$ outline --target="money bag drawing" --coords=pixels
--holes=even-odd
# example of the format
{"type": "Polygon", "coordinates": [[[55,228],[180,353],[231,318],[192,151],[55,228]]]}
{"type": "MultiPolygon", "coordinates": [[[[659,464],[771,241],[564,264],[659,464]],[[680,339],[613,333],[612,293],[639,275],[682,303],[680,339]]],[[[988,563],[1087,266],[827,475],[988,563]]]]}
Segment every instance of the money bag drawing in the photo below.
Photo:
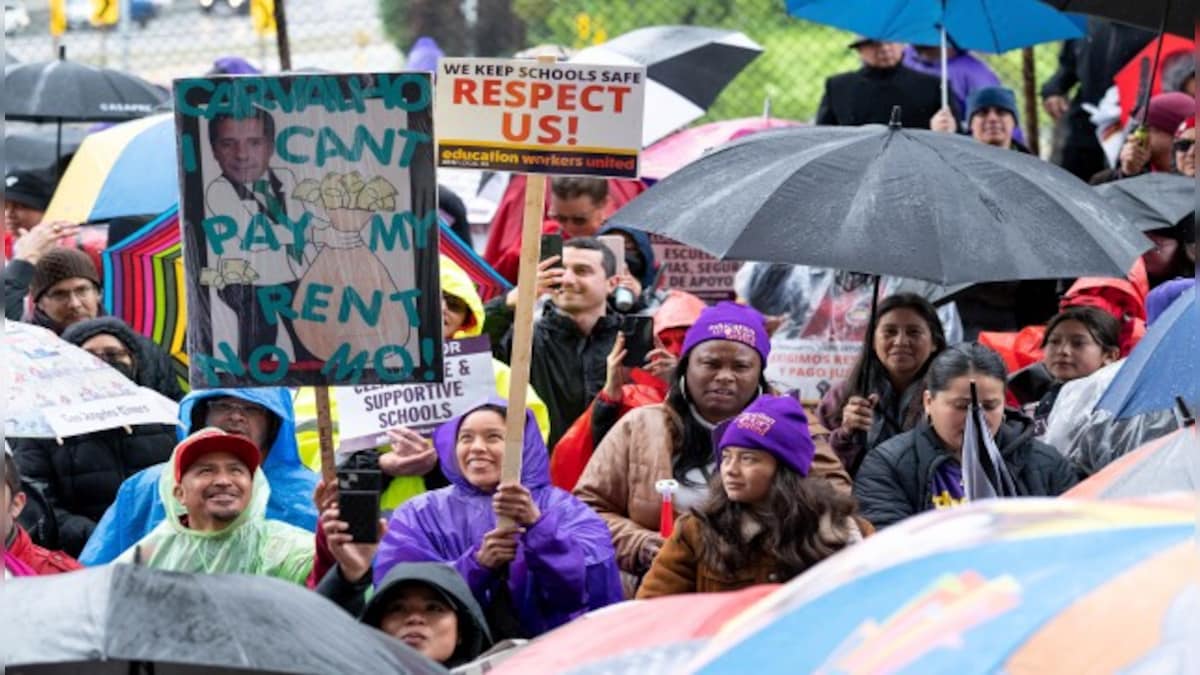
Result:
{"type": "MultiPolygon", "coordinates": [[[[300,321],[295,324],[295,333],[306,349],[318,358],[327,361],[344,345],[349,345],[348,361],[365,351],[373,354],[381,345],[407,345],[412,329],[407,313],[388,301],[388,297],[399,290],[386,266],[360,236],[357,245],[347,248],[323,246],[301,279],[293,301],[293,308],[300,314],[311,284],[321,284],[335,289],[329,297],[332,307],[344,306],[343,289],[354,288],[367,308],[382,307],[379,312],[348,311],[343,320],[335,309],[326,323],[300,321]]],[[[356,171],[343,174],[330,171],[322,180],[306,179],[295,186],[292,197],[312,208],[322,210],[330,226],[344,233],[361,233],[375,213],[395,210],[397,189],[380,175],[366,180],[356,171]]]]}

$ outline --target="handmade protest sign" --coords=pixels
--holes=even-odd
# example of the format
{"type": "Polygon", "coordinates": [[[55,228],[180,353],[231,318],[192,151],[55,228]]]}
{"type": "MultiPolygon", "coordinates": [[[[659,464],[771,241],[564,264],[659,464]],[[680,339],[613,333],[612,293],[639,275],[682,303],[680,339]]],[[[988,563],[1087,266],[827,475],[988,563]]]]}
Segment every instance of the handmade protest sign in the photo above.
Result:
{"type": "Polygon", "coordinates": [[[735,278],[741,266],[741,262],[720,260],[700,250],[658,234],[650,234],[656,261],[660,264],[659,283],[665,288],[675,289],[693,294],[711,304],[736,298],[735,278]]]}
{"type": "Polygon", "coordinates": [[[337,401],[341,440],[339,451],[359,450],[386,444],[386,431],[403,426],[426,434],[442,423],[469,411],[470,407],[495,394],[495,383],[490,344],[487,336],[444,342],[445,377],[442,383],[394,385],[367,385],[332,389],[337,401]]]}
{"type": "Polygon", "coordinates": [[[437,98],[438,114],[438,166],[547,174],[566,174],[634,178],[638,177],[645,81],[645,67],[535,62],[497,59],[450,58],[439,61],[437,98]]]}
{"type": "Polygon", "coordinates": [[[370,73],[176,79],[174,89],[180,163],[182,240],[188,285],[190,380],[193,387],[290,385],[346,385],[440,381],[442,377],[438,236],[433,146],[432,87],[428,73],[370,73]]]}

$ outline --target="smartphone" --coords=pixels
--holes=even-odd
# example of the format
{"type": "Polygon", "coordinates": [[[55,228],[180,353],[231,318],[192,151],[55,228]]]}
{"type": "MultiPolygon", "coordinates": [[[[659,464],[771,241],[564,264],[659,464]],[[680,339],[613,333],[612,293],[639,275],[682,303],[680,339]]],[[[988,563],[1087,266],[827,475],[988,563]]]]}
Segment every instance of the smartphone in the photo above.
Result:
{"type": "Polygon", "coordinates": [[[561,258],[563,249],[563,238],[561,234],[541,234],[541,243],[540,260],[544,261],[553,256],[558,256],[559,260],[552,266],[560,268],[563,266],[561,258]]]}
{"type": "Polygon", "coordinates": [[[625,337],[625,348],[626,354],[622,365],[629,367],[641,367],[645,365],[648,355],[654,348],[653,318],[649,316],[635,315],[628,315],[622,318],[622,332],[625,337]]]}
{"type": "Polygon", "coordinates": [[[378,522],[380,518],[380,495],[382,483],[381,470],[360,468],[339,468],[337,472],[339,510],[342,520],[349,524],[349,533],[355,543],[378,543],[378,522]]]}

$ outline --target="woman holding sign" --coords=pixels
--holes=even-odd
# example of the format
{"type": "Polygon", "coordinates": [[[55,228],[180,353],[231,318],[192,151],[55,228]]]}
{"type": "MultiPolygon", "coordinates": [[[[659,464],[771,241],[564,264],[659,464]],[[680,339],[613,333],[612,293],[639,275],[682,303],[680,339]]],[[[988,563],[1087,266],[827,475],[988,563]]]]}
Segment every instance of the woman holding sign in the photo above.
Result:
{"type": "Polygon", "coordinates": [[[501,467],[505,450],[505,401],[495,399],[439,427],[433,436],[442,470],[452,485],[408,500],[393,515],[374,561],[374,577],[378,585],[395,565],[404,562],[437,561],[449,563],[461,574],[482,606],[495,639],[537,636],[584,613],[621,600],[621,588],[609,531],[595,514],[568,493],[550,485],[548,467],[549,455],[531,414],[527,413],[521,483],[500,484],[501,467]],[[517,524],[512,528],[497,527],[497,516],[505,516],[517,524]]]}

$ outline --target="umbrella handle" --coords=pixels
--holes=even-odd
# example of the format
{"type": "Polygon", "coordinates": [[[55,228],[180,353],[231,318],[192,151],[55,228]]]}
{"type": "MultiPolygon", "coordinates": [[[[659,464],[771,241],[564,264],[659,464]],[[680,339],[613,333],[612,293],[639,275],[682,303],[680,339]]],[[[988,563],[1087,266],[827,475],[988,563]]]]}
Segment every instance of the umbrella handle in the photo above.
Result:
{"type": "MultiPolygon", "coordinates": [[[[948,76],[947,35],[944,23],[944,15],[943,22],[940,28],[940,70],[941,78],[940,82],[941,104],[942,108],[948,108],[948,76]]],[[[944,11],[944,2],[943,4],[943,13],[944,11]]]]}

